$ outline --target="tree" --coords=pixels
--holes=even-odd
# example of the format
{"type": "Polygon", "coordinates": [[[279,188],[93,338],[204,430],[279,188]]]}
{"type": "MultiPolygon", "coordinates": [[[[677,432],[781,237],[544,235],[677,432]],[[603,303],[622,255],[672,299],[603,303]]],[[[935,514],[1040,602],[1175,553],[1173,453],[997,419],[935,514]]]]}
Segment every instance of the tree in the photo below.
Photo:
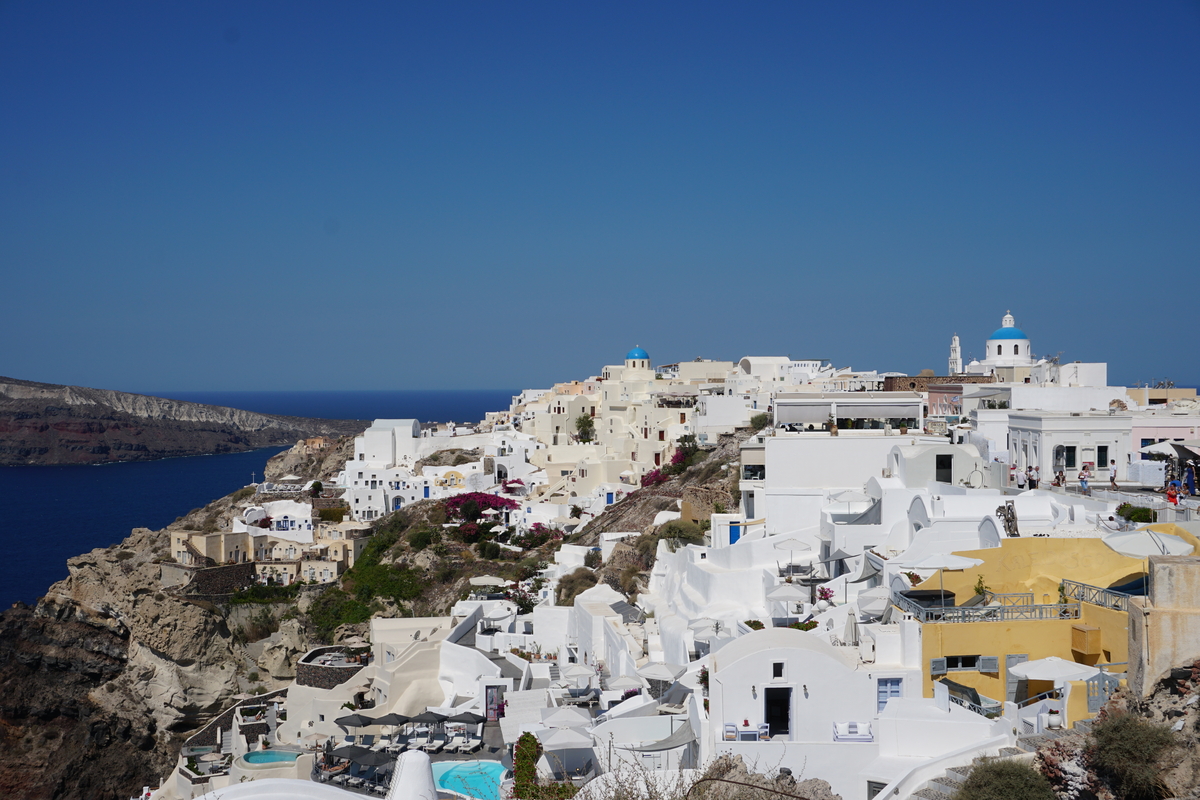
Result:
{"type": "Polygon", "coordinates": [[[578,442],[585,443],[589,443],[594,439],[595,431],[595,426],[593,418],[589,415],[585,414],[579,416],[575,421],[576,434],[578,442]]]}
{"type": "Polygon", "coordinates": [[[321,481],[314,481],[310,489],[310,496],[314,498],[320,497],[323,490],[323,485],[321,481]]]}

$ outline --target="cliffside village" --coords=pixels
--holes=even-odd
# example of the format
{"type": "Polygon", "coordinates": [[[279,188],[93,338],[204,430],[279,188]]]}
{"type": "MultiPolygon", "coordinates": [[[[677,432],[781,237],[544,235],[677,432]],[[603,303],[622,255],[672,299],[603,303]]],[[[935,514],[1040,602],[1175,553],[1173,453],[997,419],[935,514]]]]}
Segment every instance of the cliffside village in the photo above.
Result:
{"type": "Polygon", "coordinates": [[[175,534],[164,583],[180,583],[205,566],[240,565],[259,583],[334,582],[363,554],[374,521],[420,501],[476,493],[497,498],[481,512],[520,534],[538,530],[569,536],[634,492],[657,484],[680,452],[709,448],[741,429],[740,458],[726,464],[740,497],[731,508],[686,491],[653,520],[656,527],[678,520],[701,526],[702,542],[659,540],[647,589],[634,601],[602,580],[566,606],[554,604],[558,583],[581,569],[595,569],[645,531],[605,531],[595,547],[564,543],[541,573],[520,585],[481,575],[444,618],[373,618],[366,637],[302,654],[289,687],[240,701],[186,742],[175,771],[147,795],[155,800],[278,797],[336,798],[352,792],[399,798],[510,797],[514,749],[524,734],[535,737],[540,778],[581,786],[579,797],[600,798],[625,769],[637,769],[649,781],[700,769],[727,754],[761,771],[820,779],[845,800],[890,800],[947,795],[978,756],[1021,759],[1047,739],[1089,725],[1116,690],[1146,697],[1178,668],[1200,660],[1200,507],[1194,480],[1200,452],[1200,406],[1192,389],[1109,386],[1106,364],[1041,359],[1009,313],[968,363],[955,335],[945,375],[906,376],[779,356],[657,365],[640,346],[594,377],[521,393],[476,426],[425,426],[413,419],[379,419],[354,441],[353,454],[329,486],[289,479],[255,486],[255,499],[229,530],[175,534]],[[447,448],[479,454],[462,464],[417,465],[447,448]]]}

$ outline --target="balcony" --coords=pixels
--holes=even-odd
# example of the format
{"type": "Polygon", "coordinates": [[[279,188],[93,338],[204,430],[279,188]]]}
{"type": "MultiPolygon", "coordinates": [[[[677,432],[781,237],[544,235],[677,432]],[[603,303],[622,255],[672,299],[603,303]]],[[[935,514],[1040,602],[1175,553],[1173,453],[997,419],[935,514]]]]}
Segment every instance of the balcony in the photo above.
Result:
{"type": "Polygon", "coordinates": [[[892,592],[892,601],[895,605],[918,621],[924,623],[1010,622],[1021,620],[1058,620],[1079,619],[1081,615],[1080,603],[1037,604],[1032,602],[1032,595],[992,595],[990,600],[984,595],[985,603],[967,606],[940,605],[926,606],[900,592],[892,592]]]}

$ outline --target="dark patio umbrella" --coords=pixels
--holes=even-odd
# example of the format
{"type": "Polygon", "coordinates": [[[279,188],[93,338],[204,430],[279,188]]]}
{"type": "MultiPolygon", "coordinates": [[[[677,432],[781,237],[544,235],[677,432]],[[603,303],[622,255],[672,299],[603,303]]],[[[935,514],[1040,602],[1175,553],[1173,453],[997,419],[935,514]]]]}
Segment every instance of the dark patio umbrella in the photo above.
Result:
{"type": "Polygon", "coordinates": [[[364,766],[380,766],[392,762],[396,758],[382,751],[370,751],[362,755],[350,759],[364,766]]]}
{"type": "Polygon", "coordinates": [[[374,720],[374,724],[390,726],[396,726],[404,724],[410,721],[410,717],[395,713],[390,713],[374,720]]]}
{"type": "Polygon", "coordinates": [[[351,714],[335,720],[335,724],[340,726],[357,728],[372,725],[376,723],[375,719],[358,714],[351,714]]]}
{"type": "Polygon", "coordinates": [[[449,722],[460,723],[477,724],[485,721],[486,717],[472,712],[463,712],[447,718],[449,722]]]}
{"type": "Polygon", "coordinates": [[[355,745],[346,745],[333,750],[330,754],[331,756],[344,759],[356,760],[356,759],[372,751],[366,748],[355,745]]]}
{"type": "Polygon", "coordinates": [[[410,722],[421,724],[436,724],[444,721],[448,718],[445,715],[427,710],[420,714],[410,718],[410,722]]]}

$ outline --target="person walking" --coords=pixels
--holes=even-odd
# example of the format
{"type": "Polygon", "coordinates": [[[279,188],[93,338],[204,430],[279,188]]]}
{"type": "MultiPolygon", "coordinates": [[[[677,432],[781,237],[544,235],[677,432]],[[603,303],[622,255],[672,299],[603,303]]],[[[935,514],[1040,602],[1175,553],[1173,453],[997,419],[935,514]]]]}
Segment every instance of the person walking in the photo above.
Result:
{"type": "Polygon", "coordinates": [[[1185,472],[1185,484],[1187,488],[1189,496],[1195,497],[1197,493],[1196,490],[1196,482],[1195,478],[1196,472],[1196,462],[1193,460],[1188,462],[1185,472]]]}
{"type": "Polygon", "coordinates": [[[1078,477],[1081,494],[1084,496],[1090,496],[1090,491],[1089,484],[1090,474],[1086,466],[1079,473],[1078,477]]]}
{"type": "Polygon", "coordinates": [[[1110,460],[1110,488],[1114,491],[1119,491],[1119,487],[1117,483],[1117,465],[1115,460],[1110,460]]]}
{"type": "Polygon", "coordinates": [[[1025,490],[1027,479],[1027,471],[1022,467],[1018,467],[1016,474],[1016,482],[1018,490],[1023,491],[1025,490]]]}
{"type": "Polygon", "coordinates": [[[1030,490],[1037,490],[1040,479],[1040,469],[1035,465],[1029,470],[1029,486],[1030,490]]]}

